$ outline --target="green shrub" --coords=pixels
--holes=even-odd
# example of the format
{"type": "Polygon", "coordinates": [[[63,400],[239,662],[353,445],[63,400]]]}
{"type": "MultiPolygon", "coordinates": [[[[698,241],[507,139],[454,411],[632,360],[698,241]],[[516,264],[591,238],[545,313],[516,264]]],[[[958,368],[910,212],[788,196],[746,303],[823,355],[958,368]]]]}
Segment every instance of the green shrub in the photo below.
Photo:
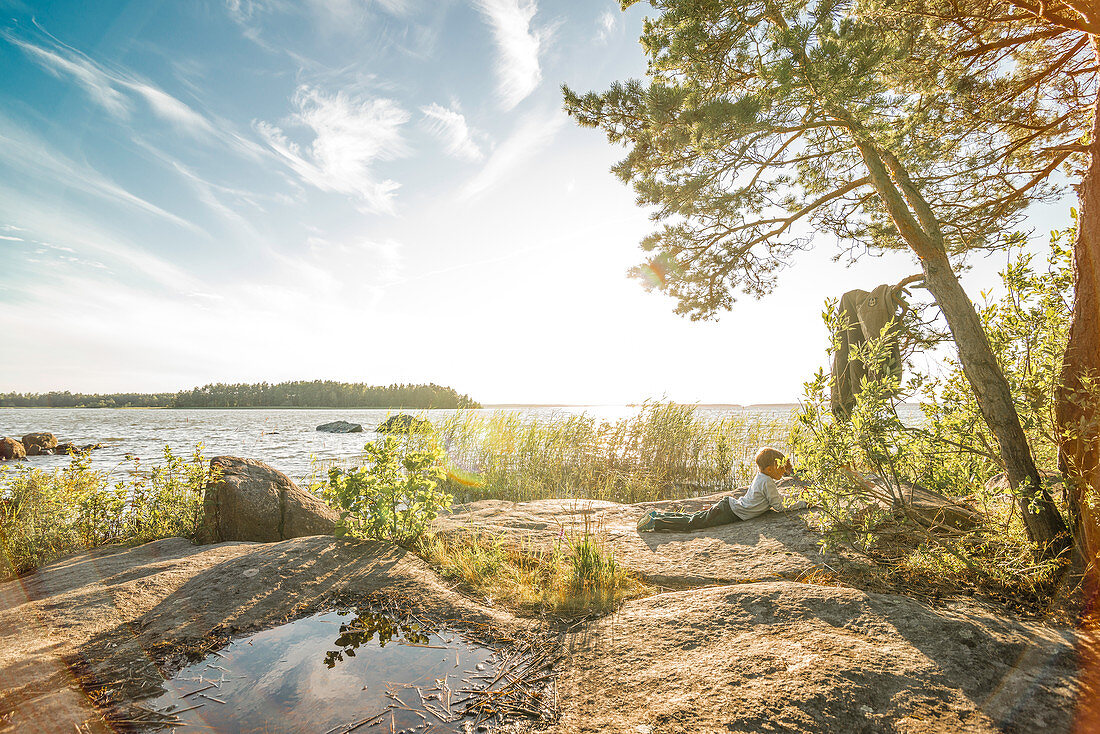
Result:
{"type": "Polygon", "coordinates": [[[438,446],[429,442],[420,442],[421,446],[391,437],[368,443],[364,446],[366,465],[347,470],[335,467],[329,471],[329,482],[322,495],[339,511],[336,535],[357,538],[378,538],[404,543],[414,540],[424,532],[440,511],[450,506],[451,496],[442,490],[439,485],[445,474],[443,467],[444,454],[438,446]]]}
{"type": "MultiPolygon", "coordinates": [[[[819,508],[817,518],[828,542],[841,542],[864,553],[892,571],[960,585],[979,583],[1029,592],[1052,579],[1056,570],[1050,563],[1037,565],[1012,496],[986,487],[987,479],[1003,471],[1003,464],[957,359],[950,359],[940,375],[914,374],[904,387],[886,380],[866,383],[849,421],[835,419],[829,408],[830,377],[821,371],[807,385],[790,441],[810,485],[804,498],[819,508]],[[889,509],[900,502],[901,488],[908,484],[916,484],[962,500],[981,511],[986,523],[970,530],[927,529],[889,509]],[[919,397],[923,419],[916,426],[901,421],[896,412],[897,402],[907,396],[919,397]],[[874,490],[853,481],[851,471],[876,477],[874,490]]],[[[1053,407],[1072,300],[1072,268],[1066,232],[1052,233],[1046,269],[1035,269],[1034,256],[1021,252],[1001,274],[1003,296],[979,306],[980,317],[1010,385],[1020,417],[1041,472],[1057,473],[1053,407]]],[[[863,360],[873,363],[884,358],[885,344],[873,339],[862,349],[863,360]]],[[[834,334],[839,326],[832,308],[826,308],[825,320],[834,334]]]]}

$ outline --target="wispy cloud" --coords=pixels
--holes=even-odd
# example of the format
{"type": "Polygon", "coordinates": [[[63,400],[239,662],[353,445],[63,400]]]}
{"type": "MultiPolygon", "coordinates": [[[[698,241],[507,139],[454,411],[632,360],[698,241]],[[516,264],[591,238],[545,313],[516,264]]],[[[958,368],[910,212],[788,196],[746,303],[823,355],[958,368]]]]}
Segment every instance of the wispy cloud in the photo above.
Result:
{"type": "Polygon", "coordinates": [[[506,110],[512,109],[536,89],[542,78],[538,54],[546,32],[533,29],[531,22],[537,11],[535,0],[474,0],[474,4],[486,17],[491,27],[499,52],[496,67],[500,105],[506,110]]]}
{"type": "Polygon", "coordinates": [[[467,182],[459,192],[459,199],[474,198],[491,188],[551,143],[565,121],[564,114],[558,113],[548,117],[532,115],[523,120],[516,131],[495,149],[479,173],[467,182]]]}
{"type": "Polygon", "coordinates": [[[416,0],[305,0],[301,2],[289,2],[285,0],[226,0],[227,13],[244,31],[246,37],[273,51],[280,50],[261,39],[262,18],[266,15],[285,14],[304,16],[322,28],[349,33],[360,31],[377,7],[391,16],[407,16],[416,0]]]}
{"type": "Polygon", "coordinates": [[[412,4],[411,0],[308,0],[308,3],[316,14],[322,17],[328,16],[334,19],[343,21],[350,20],[361,20],[372,7],[378,7],[391,14],[402,15],[408,12],[412,4]]]}
{"type": "Polygon", "coordinates": [[[393,195],[400,186],[397,182],[379,177],[373,169],[374,163],[404,157],[408,151],[400,129],[409,119],[409,114],[395,102],[386,98],[363,99],[352,97],[342,92],[327,94],[309,86],[301,86],[292,99],[295,110],[290,121],[296,126],[309,128],[314,138],[306,149],[289,139],[282,129],[267,122],[257,121],[254,126],[271,147],[303,180],[319,189],[347,194],[358,198],[366,210],[393,213],[393,195]]]}
{"type": "Polygon", "coordinates": [[[596,40],[601,43],[605,42],[609,39],[617,24],[617,16],[608,9],[602,13],[597,21],[597,31],[596,40]]]}
{"type": "Polygon", "coordinates": [[[107,68],[43,31],[47,41],[37,43],[18,37],[7,31],[1,31],[1,35],[9,42],[19,48],[32,60],[48,72],[59,78],[69,78],[82,88],[89,98],[116,119],[128,120],[133,112],[136,100],[141,100],[152,114],[183,133],[199,139],[219,141],[242,153],[255,157],[261,152],[259,146],[235,133],[222,120],[216,124],[211,119],[149,81],[127,72],[107,68]]]}
{"type": "Polygon", "coordinates": [[[11,208],[12,215],[27,234],[25,240],[82,258],[105,261],[107,265],[124,268],[129,271],[131,277],[159,290],[173,292],[203,289],[203,282],[172,262],[144,249],[148,243],[136,243],[112,227],[82,213],[71,205],[66,205],[62,208],[38,200],[0,182],[0,199],[11,208]]]}
{"type": "Polygon", "coordinates": [[[448,155],[467,161],[481,160],[485,155],[472,137],[471,132],[464,115],[455,109],[433,103],[419,109],[424,116],[423,124],[429,132],[442,142],[448,155]]]}
{"type": "Polygon", "coordinates": [[[140,210],[192,231],[201,232],[194,224],[132,193],[86,165],[71,160],[57,151],[32,132],[19,126],[0,114],[0,163],[18,171],[30,180],[36,180],[77,190],[102,200],[126,205],[140,210]]]}
{"type": "Polygon", "coordinates": [[[117,90],[108,76],[86,59],[78,58],[67,58],[51,50],[46,49],[4,33],[6,39],[21,49],[34,61],[56,77],[63,78],[67,75],[77,82],[84,90],[91,100],[116,117],[127,117],[130,111],[129,101],[117,90]]]}

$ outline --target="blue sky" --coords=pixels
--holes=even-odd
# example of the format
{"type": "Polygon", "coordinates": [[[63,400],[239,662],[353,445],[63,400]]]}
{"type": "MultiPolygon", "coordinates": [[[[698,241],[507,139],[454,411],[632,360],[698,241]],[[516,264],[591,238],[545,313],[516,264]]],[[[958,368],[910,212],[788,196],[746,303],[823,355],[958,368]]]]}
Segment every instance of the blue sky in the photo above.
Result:
{"type": "MultiPolygon", "coordinates": [[[[507,0],[243,0],[48,2],[0,1],[0,376],[0,390],[169,391],[209,382],[324,378],[375,383],[436,381],[486,402],[616,403],[663,396],[682,401],[753,403],[791,401],[823,357],[825,336],[818,316],[825,298],[915,272],[906,256],[867,257],[849,268],[831,261],[836,245],[824,242],[783,274],[777,290],[761,302],[744,299],[718,322],[693,323],[672,314],[673,303],[625,277],[652,223],[608,169],[621,155],[596,131],[578,128],[561,111],[560,84],[587,91],[645,73],[638,39],[645,6],[622,13],[615,2],[507,0]]],[[[967,282],[973,295],[990,283],[1003,258],[977,263],[967,282]]],[[[1050,208],[1034,225],[1058,224],[1065,206],[1050,208]]]]}

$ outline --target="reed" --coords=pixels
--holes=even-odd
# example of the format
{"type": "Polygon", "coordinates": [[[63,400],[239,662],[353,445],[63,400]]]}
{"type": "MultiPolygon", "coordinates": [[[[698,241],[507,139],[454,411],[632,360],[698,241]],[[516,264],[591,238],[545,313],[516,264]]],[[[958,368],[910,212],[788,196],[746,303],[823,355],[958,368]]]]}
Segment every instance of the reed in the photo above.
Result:
{"type": "Polygon", "coordinates": [[[189,458],[179,457],[165,446],[162,462],[144,464],[136,459],[127,460],[111,471],[91,469],[87,454],[73,454],[67,467],[53,471],[7,466],[0,467],[0,580],[22,573],[67,554],[109,543],[137,544],[166,537],[194,535],[202,518],[202,494],[205,483],[211,479],[211,471],[199,445],[189,458]]]}
{"type": "Polygon", "coordinates": [[[615,421],[602,421],[589,415],[561,414],[543,420],[503,410],[488,415],[466,411],[456,412],[435,427],[450,460],[460,471],[448,480],[447,490],[460,502],[491,498],[518,501],[551,498],[601,499],[627,503],[680,498],[729,488],[750,481],[755,472],[753,457],[762,444],[785,448],[791,416],[732,415],[720,418],[699,417],[695,406],[647,401],[635,415],[615,421]],[[463,471],[477,478],[470,482],[463,471]]]}

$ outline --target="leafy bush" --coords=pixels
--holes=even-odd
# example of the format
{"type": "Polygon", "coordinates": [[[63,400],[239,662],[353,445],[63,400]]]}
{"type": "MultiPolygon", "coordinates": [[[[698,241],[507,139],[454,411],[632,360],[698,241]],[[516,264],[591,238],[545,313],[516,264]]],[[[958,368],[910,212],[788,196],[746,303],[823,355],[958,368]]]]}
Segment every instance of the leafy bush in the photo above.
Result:
{"type": "MultiPolygon", "coordinates": [[[[974,581],[1028,591],[1048,581],[1056,570],[1049,564],[1036,565],[1012,496],[985,486],[988,479],[1004,470],[1001,459],[957,359],[950,359],[940,376],[916,374],[903,386],[886,380],[866,383],[849,421],[835,420],[829,409],[829,376],[820,371],[807,385],[790,441],[810,483],[805,498],[820,509],[819,519],[827,541],[846,543],[893,570],[967,584],[974,581]],[[890,508],[899,505],[903,486],[916,484],[968,503],[982,511],[986,524],[969,530],[926,529],[890,508]],[[923,420],[916,425],[904,423],[895,412],[898,400],[919,395],[923,420]],[[874,490],[861,485],[855,473],[875,476],[874,490]]],[[[1001,274],[1004,296],[979,307],[979,315],[1012,389],[1018,411],[1041,471],[1052,475],[1056,470],[1053,406],[1072,298],[1072,269],[1066,231],[1053,233],[1045,270],[1035,269],[1035,256],[1021,252],[1001,274]]],[[[872,339],[861,349],[864,360],[875,364],[886,357],[886,344],[872,339]]],[[[831,308],[827,308],[824,319],[835,334],[839,325],[831,308]]]]}
{"type": "Polygon", "coordinates": [[[450,506],[451,497],[438,486],[445,475],[443,467],[444,453],[436,444],[427,441],[412,443],[407,440],[403,442],[392,436],[364,445],[366,465],[348,470],[334,468],[330,470],[328,484],[322,495],[340,512],[335,534],[359,538],[379,538],[401,543],[412,541],[424,532],[440,511],[450,506]]]}

